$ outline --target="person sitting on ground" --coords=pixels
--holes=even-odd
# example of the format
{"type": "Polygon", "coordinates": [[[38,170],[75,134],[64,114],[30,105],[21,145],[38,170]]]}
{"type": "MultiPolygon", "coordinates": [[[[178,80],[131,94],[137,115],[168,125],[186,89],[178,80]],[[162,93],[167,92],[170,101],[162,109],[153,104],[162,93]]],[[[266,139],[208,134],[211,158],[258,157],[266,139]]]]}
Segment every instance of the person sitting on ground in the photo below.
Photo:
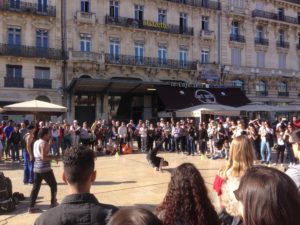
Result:
{"type": "Polygon", "coordinates": [[[132,207],[130,208],[125,208],[121,209],[113,215],[111,219],[108,224],[109,225],[162,225],[161,221],[151,212],[145,209],[141,208],[136,208],[132,207]]]}
{"type": "Polygon", "coordinates": [[[99,203],[95,196],[89,192],[92,184],[96,180],[95,161],[95,155],[93,150],[83,146],[78,146],[80,147],[71,148],[65,151],[63,158],[64,165],[62,178],[68,187],[69,195],[65,197],[60,205],[43,213],[35,222],[35,225],[55,225],[70,224],[74,225],[79,224],[92,225],[103,225],[107,223],[113,213],[117,211],[117,208],[113,206],[99,203]]]}
{"type": "Polygon", "coordinates": [[[214,208],[208,196],[208,192],[204,182],[204,180],[200,173],[194,165],[190,163],[185,163],[176,168],[176,169],[172,175],[171,180],[168,186],[168,190],[166,195],[161,205],[156,209],[156,213],[164,225],[173,225],[177,224],[184,225],[218,225],[220,224],[217,213],[214,208]]]}
{"type": "Polygon", "coordinates": [[[106,146],[106,151],[104,152],[108,155],[114,155],[117,151],[117,146],[115,142],[113,141],[111,137],[110,137],[106,146]]]}
{"type": "Polygon", "coordinates": [[[299,225],[300,219],[299,209],[300,207],[300,195],[296,186],[292,180],[284,173],[276,169],[263,166],[256,166],[247,170],[245,174],[242,178],[238,189],[234,192],[237,200],[240,201],[240,213],[243,217],[244,225],[299,225]]]}
{"type": "Polygon", "coordinates": [[[169,163],[162,158],[157,156],[158,151],[161,149],[162,149],[162,144],[163,146],[164,141],[157,141],[156,143],[156,147],[152,150],[150,150],[147,154],[147,158],[148,162],[152,165],[155,170],[160,171],[162,171],[162,167],[165,167],[169,165],[169,163]]]}

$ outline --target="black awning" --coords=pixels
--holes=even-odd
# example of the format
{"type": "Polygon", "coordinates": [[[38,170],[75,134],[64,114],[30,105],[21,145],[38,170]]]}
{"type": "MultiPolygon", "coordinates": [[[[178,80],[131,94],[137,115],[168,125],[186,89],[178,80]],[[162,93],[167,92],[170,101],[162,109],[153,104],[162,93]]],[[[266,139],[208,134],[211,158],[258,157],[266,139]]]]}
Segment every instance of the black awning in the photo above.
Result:
{"type": "Polygon", "coordinates": [[[250,103],[250,100],[248,99],[240,88],[194,88],[176,87],[161,85],[156,85],[157,92],[165,107],[165,110],[175,110],[187,108],[198,105],[212,103],[216,103],[229,106],[236,107],[242,106],[250,103]]]}

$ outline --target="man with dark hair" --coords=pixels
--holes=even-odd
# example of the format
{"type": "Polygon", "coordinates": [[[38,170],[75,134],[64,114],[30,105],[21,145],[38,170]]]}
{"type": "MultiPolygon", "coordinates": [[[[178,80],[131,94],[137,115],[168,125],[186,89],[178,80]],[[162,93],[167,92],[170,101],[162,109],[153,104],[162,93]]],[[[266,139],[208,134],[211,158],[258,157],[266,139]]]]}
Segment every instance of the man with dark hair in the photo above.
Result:
{"type": "Polygon", "coordinates": [[[57,191],[57,183],[53,172],[51,168],[51,161],[54,160],[58,163],[58,157],[49,155],[49,152],[52,145],[52,141],[51,134],[49,128],[41,128],[39,131],[39,140],[35,141],[33,148],[33,153],[35,161],[34,164],[34,179],[33,188],[31,192],[30,199],[30,206],[28,212],[32,213],[40,211],[38,208],[34,208],[35,203],[41,186],[42,180],[45,180],[50,187],[51,191],[51,202],[50,209],[58,205],[56,197],[57,191]]]}
{"type": "Polygon", "coordinates": [[[79,147],[71,148],[66,151],[63,157],[64,169],[62,177],[68,187],[69,195],[65,197],[60,205],[44,213],[35,221],[35,225],[65,225],[70,224],[74,225],[79,224],[92,225],[105,225],[111,217],[113,213],[117,211],[117,208],[111,205],[100,204],[93,194],[90,194],[90,190],[92,183],[96,180],[95,161],[95,155],[93,151],[83,146],[79,147]]]}

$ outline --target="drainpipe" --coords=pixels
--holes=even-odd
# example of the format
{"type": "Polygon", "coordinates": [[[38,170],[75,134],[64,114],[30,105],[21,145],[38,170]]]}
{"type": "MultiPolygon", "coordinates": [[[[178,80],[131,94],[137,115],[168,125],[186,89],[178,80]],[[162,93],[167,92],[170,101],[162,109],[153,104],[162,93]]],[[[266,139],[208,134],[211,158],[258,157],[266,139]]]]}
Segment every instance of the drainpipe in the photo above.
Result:
{"type": "MultiPolygon", "coordinates": [[[[63,105],[67,107],[67,92],[66,88],[67,80],[67,41],[66,22],[66,0],[61,0],[61,45],[63,61],[62,70],[62,101],[63,105]]],[[[63,116],[66,117],[66,115],[63,116]]]]}
{"type": "Polygon", "coordinates": [[[217,62],[219,66],[220,66],[222,62],[221,61],[221,0],[218,0],[218,2],[220,6],[220,11],[218,13],[218,22],[217,35],[218,53],[218,58],[217,62]]]}

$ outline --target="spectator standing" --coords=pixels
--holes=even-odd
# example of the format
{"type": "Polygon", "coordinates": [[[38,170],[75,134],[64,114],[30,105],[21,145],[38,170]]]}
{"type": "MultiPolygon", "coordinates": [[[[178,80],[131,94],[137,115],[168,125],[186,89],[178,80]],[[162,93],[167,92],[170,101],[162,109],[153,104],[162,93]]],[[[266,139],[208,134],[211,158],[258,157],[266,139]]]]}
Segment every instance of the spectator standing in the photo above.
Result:
{"type": "Polygon", "coordinates": [[[146,152],[147,146],[147,139],[148,129],[146,128],[146,124],[144,123],[142,123],[142,125],[139,129],[139,134],[141,138],[141,148],[142,152],[146,152]]]}
{"type": "Polygon", "coordinates": [[[20,160],[19,156],[19,152],[21,145],[21,135],[19,131],[20,127],[20,125],[15,125],[14,128],[13,132],[11,133],[10,138],[9,137],[11,143],[12,149],[12,160],[13,162],[18,161],[20,160]]]}
{"type": "Polygon", "coordinates": [[[128,132],[125,122],[122,122],[120,127],[118,129],[119,146],[119,153],[122,154],[122,152],[123,144],[127,144],[128,132]]]}
{"type": "Polygon", "coordinates": [[[7,125],[4,129],[5,136],[6,138],[5,153],[6,158],[10,157],[11,155],[10,156],[11,144],[11,139],[10,141],[11,134],[13,131],[14,130],[13,125],[13,121],[11,120],[9,120],[7,125]]]}

